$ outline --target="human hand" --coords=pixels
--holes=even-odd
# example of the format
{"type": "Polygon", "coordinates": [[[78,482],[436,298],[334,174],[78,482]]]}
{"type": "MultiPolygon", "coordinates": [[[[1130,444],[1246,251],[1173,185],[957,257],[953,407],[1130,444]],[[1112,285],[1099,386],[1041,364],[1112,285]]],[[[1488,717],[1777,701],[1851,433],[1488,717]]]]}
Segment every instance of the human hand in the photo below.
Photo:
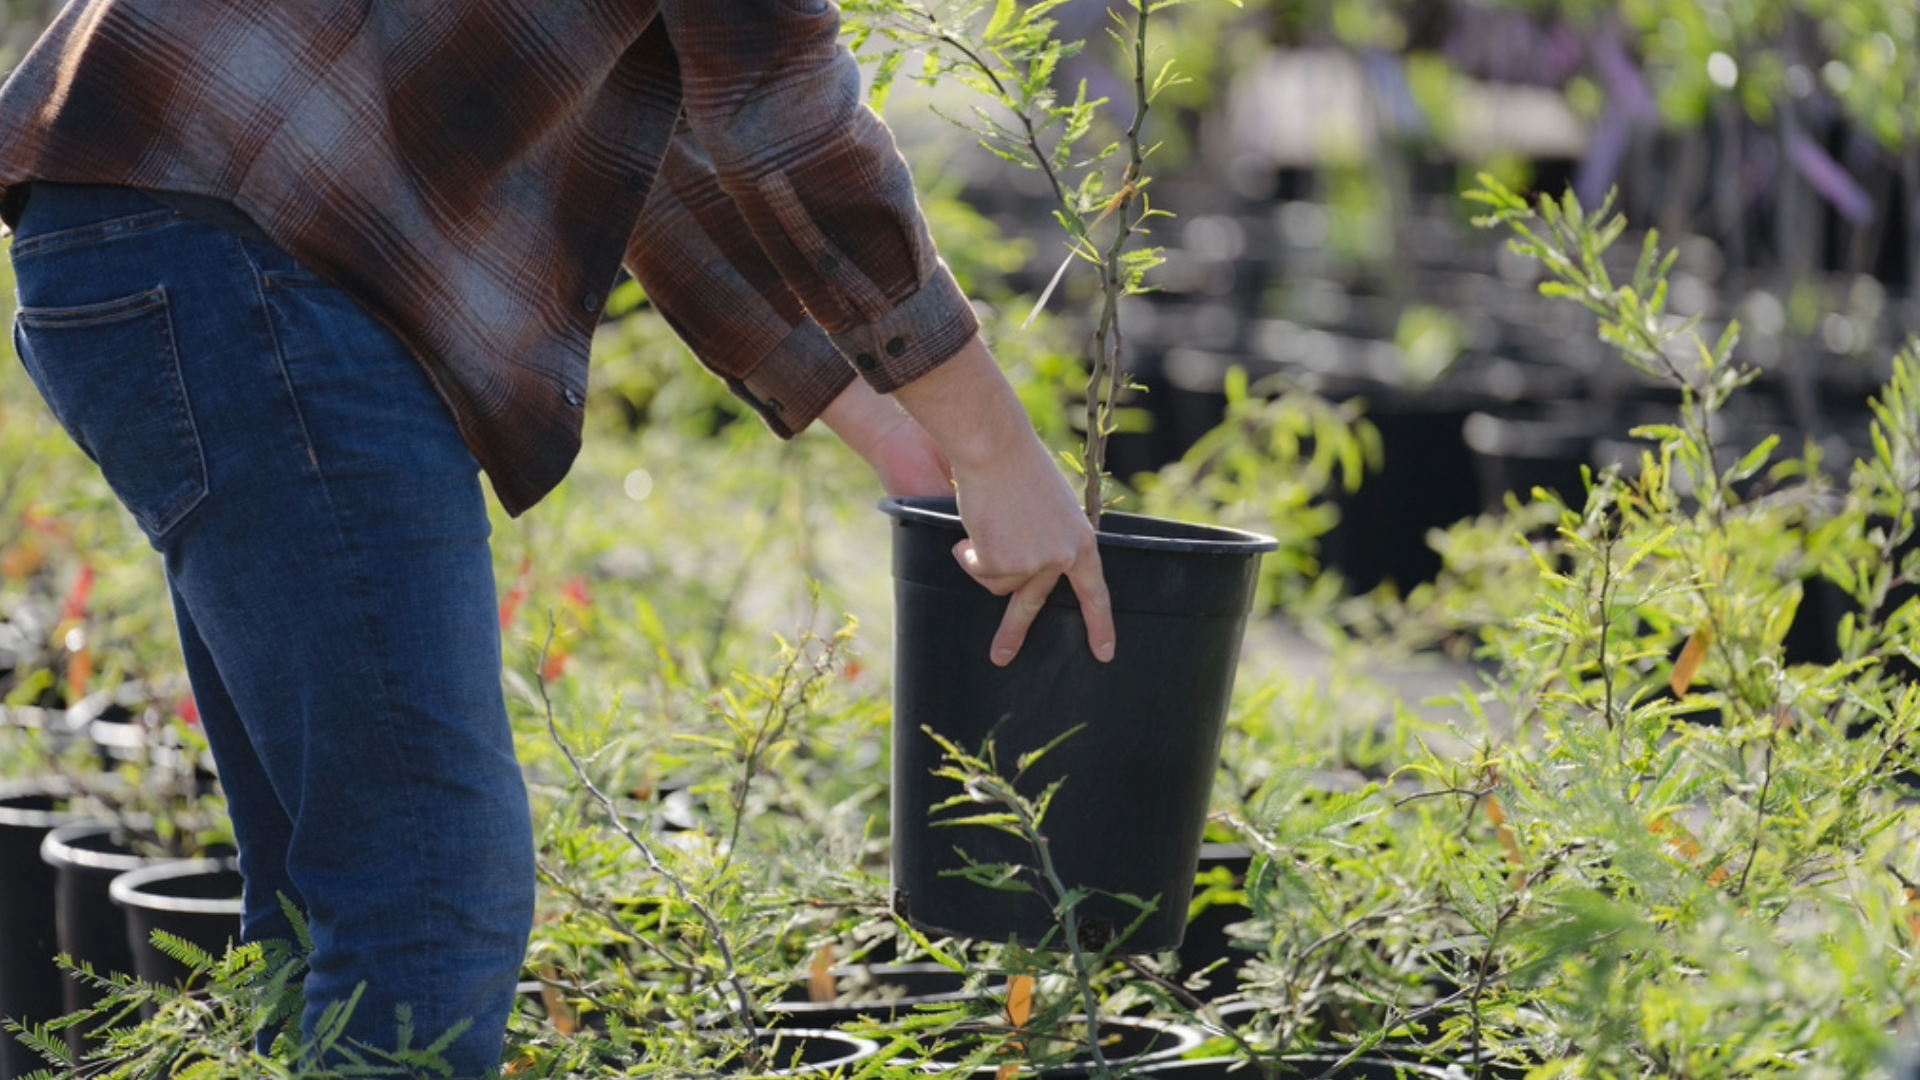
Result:
{"type": "Polygon", "coordinates": [[[990,660],[1001,667],[1011,662],[1060,578],[1065,575],[1079,600],[1090,650],[1101,662],[1112,660],[1116,646],[1110,599],[1103,574],[1095,535],[1067,481],[1033,431],[1018,399],[977,337],[954,358],[894,394],[951,461],[960,511],[969,535],[953,551],[964,571],[995,595],[1009,597],[1008,607],[990,646],[990,660]]]}
{"type": "Polygon", "coordinates": [[[1081,605],[1090,649],[1101,662],[1111,661],[1116,650],[1111,603],[1093,530],[1063,476],[1029,430],[1030,447],[1010,447],[1003,463],[982,475],[963,469],[957,479],[960,513],[969,535],[953,548],[961,567],[992,594],[1009,597],[1008,606],[990,647],[990,660],[999,667],[1012,662],[1062,574],[1067,578],[1081,605]]]}

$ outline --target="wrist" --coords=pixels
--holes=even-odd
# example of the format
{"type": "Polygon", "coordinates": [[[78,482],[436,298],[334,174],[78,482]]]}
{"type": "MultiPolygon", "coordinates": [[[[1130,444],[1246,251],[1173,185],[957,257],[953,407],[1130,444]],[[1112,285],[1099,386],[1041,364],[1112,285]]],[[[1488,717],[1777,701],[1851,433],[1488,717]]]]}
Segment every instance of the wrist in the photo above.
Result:
{"type": "Polygon", "coordinates": [[[872,462],[879,446],[902,425],[912,422],[912,418],[892,399],[875,391],[864,381],[856,379],[821,412],[820,419],[838,438],[863,459],[872,462]]]}
{"type": "Polygon", "coordinates": [[[893,397],[942,449],[957,470],[985,469],[1036,452],[1045,455],[1021,402],[978,335],[939,368],[895,391],[893,397]]]}

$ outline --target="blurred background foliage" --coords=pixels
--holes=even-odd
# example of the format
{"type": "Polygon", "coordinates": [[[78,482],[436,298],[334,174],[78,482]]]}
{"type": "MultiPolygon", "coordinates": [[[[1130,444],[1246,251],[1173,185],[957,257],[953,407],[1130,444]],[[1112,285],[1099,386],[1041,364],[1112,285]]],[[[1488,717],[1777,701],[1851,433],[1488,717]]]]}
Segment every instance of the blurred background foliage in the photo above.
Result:
{"type": "MultiPolygon", "coordinates": [[[[1879,1076],[1916,992],[1915,769],[1920,360],[1901,346],[1920,326],[1920,21],[1910,0],[1247,0],[1176,5],[1158,55],[1187,74],[1154,111],[1157,290],[1123,312],[1135,390],[1112,462],[1127,508],[1274,533],[1222,761],[1213,836],[1246,850],[1242,876],[1214,882],[1237,950],[1211,977],[1152,961],[1192,991],[1253,1002],[1266,1047],[1401,1045],[1496,1076],[1879,1076]],[[1558,199],[1556,248],[1473,227],[1482,178],[1558,199]],[[1649,232],[1668,264],[1636,266],[1649,232]]],[[[926,955],[886,917],[888,575],[873,480],[820,431],[781,444],[694,364],[635,284],[625,282],[596,340],[586,448],[567,483],[527,516],[495,519],[496,565],[516,729],[541,818],[543,905],[530,968],[560,994],[515,1023],[525,1071],[693,1065],[658,1019],[705,1016],[728,975],[770,994],[826,957],[926,955]],[[560,999],[644,1032],[624,1058],[553,1021],[560,999]],[[655,865],[636,858],[618,823],[656,842],[655,865]]],[[[58,433],[10,356],[0,367],[0,766],[13,776],[81,768],[92,721],[131,722],[161,747],[191,715],[156,562],[85,459],[58,433]]],[[[1034,178],[981,151],[953,123],[975,100],[900,77],[885,101],[938,241],[1043,436],[1070,446],[1083,372],[1080,275],[1028,321],[1065,252],[1034,178]]],[[[1074,0],[1054,10],[1062,34],[1091,40],[1056,76],[1061,92],[1121,98],[1105,0],[1074,0]]],[[[1194,1010],[1135,970],[1104,985],[1116,1009],[1194,1010]]],[[[0,64],[16,61],[55,5],[6,0],[0,64]]],[[[967,956],[976,988],[1029,961],[983,948],[967,956]]],[[[1492,208],[1536,230],[1540,205],[1518,196],[1492,208]]],[[[856,36],[873,4],[844,0],[856,36]]]]}

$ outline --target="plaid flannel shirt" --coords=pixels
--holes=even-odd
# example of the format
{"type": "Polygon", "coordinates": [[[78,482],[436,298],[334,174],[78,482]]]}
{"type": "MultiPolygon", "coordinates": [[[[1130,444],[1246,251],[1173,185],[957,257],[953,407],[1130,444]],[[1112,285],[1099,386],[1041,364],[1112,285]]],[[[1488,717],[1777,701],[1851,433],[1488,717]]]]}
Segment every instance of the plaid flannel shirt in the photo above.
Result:
{"type": "Polygon", "coordinates": [[[225,199],[293,256],[343,290],[403,339],[425,368],[508,512],[522,513],[562,479],[579,448],[591,337],[622,262],[696,354],[784,438],[803,430],[858,374],[885,393],[928,372],[958,351],[978,327],[971,309],[934,251],[906,169],[883,123],[863,104],[858,69],[839,39],[838,8],[829,0],[72,0],[0,91],[0,194],[26,180],[116,184],[225,199]]]}

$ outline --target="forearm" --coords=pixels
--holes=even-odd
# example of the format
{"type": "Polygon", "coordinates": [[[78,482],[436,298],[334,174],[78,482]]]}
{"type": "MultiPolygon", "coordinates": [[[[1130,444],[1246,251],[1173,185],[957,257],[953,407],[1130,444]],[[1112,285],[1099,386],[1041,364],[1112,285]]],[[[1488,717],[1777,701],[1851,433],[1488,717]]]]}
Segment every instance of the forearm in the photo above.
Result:
{"type": "Polygon", "coordinates": [[[958,472],[987,473],[1031,466],[1035,455],[1048,459],[1014,390],[1003,375],[981,338],[976,335],[956,354],[929,373],[895,391],[893,397],[944,451],[958,472]]]}

